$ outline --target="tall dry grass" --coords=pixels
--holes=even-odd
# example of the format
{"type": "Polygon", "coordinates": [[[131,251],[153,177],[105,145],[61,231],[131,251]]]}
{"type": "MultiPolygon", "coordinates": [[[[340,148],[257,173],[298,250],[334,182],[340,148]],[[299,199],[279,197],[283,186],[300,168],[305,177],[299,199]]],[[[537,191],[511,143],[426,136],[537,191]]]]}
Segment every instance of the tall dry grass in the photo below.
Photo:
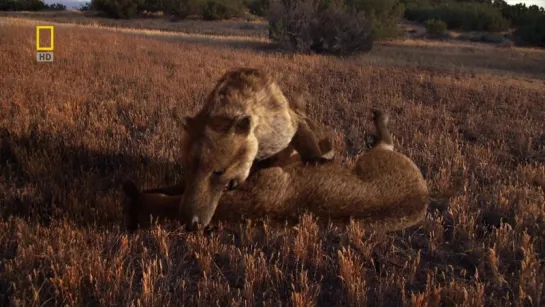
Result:
{"type": "Polygon", "coordinates": [[[82,12],[74,10],[66,11],[40,11],[36,12],[24,11],[20,11],[10,12],[0,11],[0,17],[15,18],[23,18],[29,20],[43,21],[61,23],[111,27],[122,28],[159,30],[169,32],[180,32],[213,35],[230,36],[247,36],[264,38],[268,37],[268,24],[262,20],[258,20],[251,22],[242,19],[211,22],[195,18],[191,18],[184,20],[173,21],[164,16],[159,16],[139,17],[131,19],[115,19],[99,16],[98,14],[90,12],[82,12]]]}
{"type": "Polygon", "coordinates": [[[369,56],[344,60],[330,57],[287,55],[235,45],[165,39],[113,32],[98,28],[56,28],[55,63],[35,63],[34,27],[23,24],[4,23],[0,28],[0,289],[0,303],[21,306],[80,306],[251,305],[330,306],[337,305],[420,306],[539,306],[545,303],[545,133],[543,120],[545,113],[543,78],[526,64],[527,57],[515,57],[517,49],[494,54],[501,69],[490,69],[477,54],[490,51],[459,51],[458,55],[449,55],[451,49],[443,48],[443,54],[428,55],[425,46],[382,46],[369,56]],[[308,90],[310,115],[328,124],[346,142],[342,160],[349,162],[362,150],[372,128],[368,109],[378,106],[391,114],[391,129],[398,149],[412,158],[421,168],[433,191],[448,188],[453,177],[462,176],[465,193],[452,199],[450,214],[444,217],[429,216],[423,226],[393,234],[369,233],[357,226],[320,226],[312,216],[302,216],[298,227],[274,226],[265,220],[239,224],[225,224],[208,233],[188,234],[166,225],[130,236],[120,230],[120,183],[130,177],[145,188],[169,184],[181,177],[176,148],[180,130],[171,113],[195,114],[217,78],[233,66],[257,66],[275,74],[285,91],[308,90]],[[415,47],[423,50],[422,64],[414,63],[415,47]],[[481,70],[449,60],[452,56],[462,58],[481,70]],[[441,65],[426,66],[425,58],[444,59],[441,65]]]}

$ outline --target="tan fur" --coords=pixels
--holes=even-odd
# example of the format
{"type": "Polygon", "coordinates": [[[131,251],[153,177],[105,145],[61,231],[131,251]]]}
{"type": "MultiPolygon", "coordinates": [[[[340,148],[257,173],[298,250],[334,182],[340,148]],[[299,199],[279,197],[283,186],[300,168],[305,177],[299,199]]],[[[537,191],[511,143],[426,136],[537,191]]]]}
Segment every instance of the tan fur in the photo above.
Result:
{"type": "MultiPolygon", "coordinates": [[[[304,166],[298,163],[258,170],[239,189],[225,193],[214,215],[214,220],[235,220],[245,217],[253,218],[266,216],[283,219],[296,219],[305,212],[310,212],[323,220],[346,220],[351,217],[372,225],[383,231],[394,231],[415,225],[423,220],[430,198],[426,183],[417,166],[407,157],[400,153],[394,151],[389,134],[386,128],[387,117],[379,112],[374,112],[375,122],[379,135],[379,142],[375,147],[360,156],[354,170],[349,170],[335,164],[304,166]]],[[[140,218],[151,213],[176,219],[174,212],[177,201],[182,199],[183,195],[166,196],[160,193],[146,192],[148,193],[133,193],[129,196],[139,214],[133,214],[133,218],[139,220],[131,224],[143,222],[140,218]]]]}
{"type": "Polygon", "coordinates": [[[333,158],[330,156],[322,157],[319,142],[308,123],[303,111],[294,102],[290,105],[277,83],[266,73],[258,69],[246,68],[239,68],[227,72],[218,82],[207,98],[204,107],[195,117],[185,117],[182,123],[184,130],[182,137],[182,163],[187,179],[184,196],[181,202],[181,215],[188,218],[188,223],[208,224],[226,187],[233,189],[248,178],[254,161],[263,161],[291,146],[298,152],[303,162],[325,162],[333,158]]]}

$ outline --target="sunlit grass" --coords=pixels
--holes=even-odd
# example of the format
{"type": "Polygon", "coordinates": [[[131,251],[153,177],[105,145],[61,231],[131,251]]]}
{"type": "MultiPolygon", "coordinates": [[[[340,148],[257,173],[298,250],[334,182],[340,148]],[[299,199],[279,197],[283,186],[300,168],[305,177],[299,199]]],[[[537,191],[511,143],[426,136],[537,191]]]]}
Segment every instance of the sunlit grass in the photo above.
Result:
{"type": "Polygon", "coordinates": [[[99,27],[57,27],[54,63],[36,63],[33,25],[3,22],[0,28],[0,212],[2,216],[0,223],[0,294],[20,306],[63,305],[128,305],[155,306],[178,305],[341,305],[418,306],[541,305],[545,300],[545,132],[545,89],[538,62],[530,66],[533,53],[522,50],[461,49],[399,43],[378,46],[368,55],[344,60],[330,57],[281,54],[240,43],[232,45],[122,33],[99,27]],[[311,216],[303,216],[297,227],[250,224],[225,224],[208,234],[187,234],[167,225],[128,236],[118,228],[121,221],[120,184],[129,177],[145,188],[171,184],[181,177],[176,148],[180,132],[172,113],[195,115],[219,75],[235,66],[255,66],[273,73],[288,94],[298,90],[309,92],[308,113],[328,125],[346,142],[342,157],[347,162],[363,149],[371,128],[369,108],[378,106],[390,113],[390,125],[397,148],[417,162],[433,191],[448,188],[455,170],[463,171],[464,193],[452,199],[450,215],[440,218],[429,216],[423,226],[394,234],[369,233],[357,225],[322,227],[311,216]],[[500,218],[511,224],[500,227],[500,218]]]}

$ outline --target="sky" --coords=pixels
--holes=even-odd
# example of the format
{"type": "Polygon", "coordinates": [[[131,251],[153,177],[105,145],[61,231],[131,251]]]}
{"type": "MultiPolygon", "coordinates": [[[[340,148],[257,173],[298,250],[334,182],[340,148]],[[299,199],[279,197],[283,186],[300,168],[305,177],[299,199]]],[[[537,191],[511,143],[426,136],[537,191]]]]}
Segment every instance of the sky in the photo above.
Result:
{"type": "MultiPolygon", "coordinates": [[[[90,2],[90,0],[46,0],[44,1],[46,4],[61,3],[67,6],[67,8],[79,8],[82,4],[86,2],[90,2]]],[[[543,7],[545,7],[545,0],[506,0],[507,3],[511,4],[524,3],[528,6],[533,5],[537,5],[543,7]]]]}
{"type": "Polygon", "coordinates": [[[536,5],[543,7],[545,7],[545,0],[527,0],[523,1],[519,0],[506,0],[507,3],[511,5],[519,3],[525,3],[527,6],[536,5]]]}

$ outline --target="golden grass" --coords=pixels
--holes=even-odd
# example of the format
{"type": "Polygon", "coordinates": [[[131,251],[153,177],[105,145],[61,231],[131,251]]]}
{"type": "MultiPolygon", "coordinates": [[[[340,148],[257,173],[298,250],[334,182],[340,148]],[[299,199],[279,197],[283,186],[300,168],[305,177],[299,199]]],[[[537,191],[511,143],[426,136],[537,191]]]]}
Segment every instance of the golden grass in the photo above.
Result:
{"type": "Polygon", "coordinates": [[[187,305],[312,305],[445,306],[542,305],[545,301],[545,111],[542,63],[532,62],[532,53],[521,50],[468,49],[398,43],[378,45],[371,54],[344,60],[331,57],[292,55],[237,45],[121,33],[100,27],[57,27],[54,63],[35,63],[34,26],[4,19],[0,27],[0,214],[0,300],[23,306],[140,305],[144,306],[187,305]],[[180,131],[171,113],[195,114],[216,80],[226,69],[243,65],[263,68],[277,76],[285,91],[309,90],[309,113],[345,138],[344,162],[363,149],[370,130],[369,109],[378,106],[391,114],[391,128],[397,148],[418,163],[432,190],[447,189],[455,173],[461,170],[465,193],[452,200],[450,214],[441,219],[430,214],[423,226],[393,234],[370,233],[352,224],[345,228],[319,227],[311,216],[303,216],[298,227],[272,227],[267,221],[221,226],[206,234],[187,234],[166,226],[129,236],[121,231],[120,184],[129,177],[145,188],[170,184],[181,177],[176,148],[180,131]],[[511,224],[499,226],[500,217],[511,224]]]}
{"type": "Polygon", "coordinates": [[[113,27],[120,28],[143,29],[157,30],[169,32],[180,32],[212,35],[235,36],[268,37],[268,32],[267,23],[260,20],[250,22],[243,20],[229,20],[213,22],[209,22],[197,19],[191,19],[176,21],[171,21],[167,18],[162,16],[152,16],[140,18],[118,20],[114,19],[97,16],[93,13],[74,10],[69,11],[47,12],[0,12],[0,17],[25,18],[25,19],[45,21],[61,23],[113,27]]]}

